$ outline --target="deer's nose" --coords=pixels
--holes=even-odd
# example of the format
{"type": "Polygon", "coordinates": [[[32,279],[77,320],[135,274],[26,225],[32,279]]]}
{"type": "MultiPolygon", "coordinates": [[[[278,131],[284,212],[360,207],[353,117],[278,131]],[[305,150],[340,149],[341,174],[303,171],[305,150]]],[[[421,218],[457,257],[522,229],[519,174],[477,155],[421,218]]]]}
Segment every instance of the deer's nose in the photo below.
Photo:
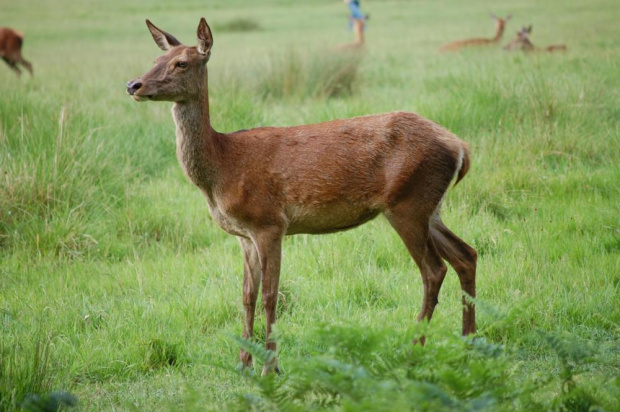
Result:
{"type": "Polygon", "coordinates": [[[128,95],[132,95],[141,88],[142,84],[143,83],[138,80],[131,80],[126,83],[126,88],[128,95]]]}

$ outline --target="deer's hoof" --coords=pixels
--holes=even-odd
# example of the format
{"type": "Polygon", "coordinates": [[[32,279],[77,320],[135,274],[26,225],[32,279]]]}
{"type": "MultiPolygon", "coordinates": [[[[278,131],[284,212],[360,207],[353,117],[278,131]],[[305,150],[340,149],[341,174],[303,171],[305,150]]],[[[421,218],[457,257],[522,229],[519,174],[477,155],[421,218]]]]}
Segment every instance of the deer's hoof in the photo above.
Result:
{"type": "Polygon", "coordinates": [[[252,366],[252,356],[251,354],[247,352],[242,350],[240,354],[240,361],[241,365],[245,368],[251,368],[252,366]]]}
{"type": "Polygon", "coordinates": [[[412,343],[414,344],[412,345],[417,345],[424,346],[426,341],[425,336],[422,336],[416,339],[413,339],[412,343]]]}

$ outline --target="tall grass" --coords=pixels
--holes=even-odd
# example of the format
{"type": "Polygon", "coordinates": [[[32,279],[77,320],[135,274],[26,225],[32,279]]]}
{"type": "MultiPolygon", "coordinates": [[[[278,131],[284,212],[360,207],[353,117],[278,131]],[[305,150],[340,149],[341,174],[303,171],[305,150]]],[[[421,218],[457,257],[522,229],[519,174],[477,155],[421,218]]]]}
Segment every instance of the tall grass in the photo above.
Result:
{"type": "Polygon", "coordinates": [[[23,339],[18,342],[12,342],[3,336],[0,341],[0,410],[11,410],[21,403],[29,394],[39,394],[48,392],[52,388],[54,376],[51,363],[51,342],[49,337],[36,336],[29,340],[23,339]]]}
{"type": "Polygon", "coordinates": [[[309,99],[316,98],[320,99],[350,96],[355,91],[359,81],[359,69],[363,54],[358,50],[345,52],[338,54],[331,52],[316,52],[308,54],[303,54],[290,50],[286,54],[278,56],[272,56],[267,66],[259,75],[257,90],[258,94],[264,98],[277,99],[309,99]]]}
{"type": "Polygon", "coordinates": [[[0,187],[0,239],[9,246],[24,245],[44,253],[50,252],[68,257],[87,252],[89,247],[94,245],[92,236],[84,235],[88,220],[104,212],[98,207],[108,196],[117,197],[123,194],[119,177],[113,170],[115,161],[99,137],[97,129],[81,124],[82,119],[72,120],[73,114],[63,105],[53,118],[49,110],[38,111],[32,107],[15,119],[18,123],[7,126],[19,129],[9,132],[0,130],[0,167],[3,177],[0,187]],[[35,123],[37,116],[46,117],[53,127],[51,131],[48,122],[35,123]]]}

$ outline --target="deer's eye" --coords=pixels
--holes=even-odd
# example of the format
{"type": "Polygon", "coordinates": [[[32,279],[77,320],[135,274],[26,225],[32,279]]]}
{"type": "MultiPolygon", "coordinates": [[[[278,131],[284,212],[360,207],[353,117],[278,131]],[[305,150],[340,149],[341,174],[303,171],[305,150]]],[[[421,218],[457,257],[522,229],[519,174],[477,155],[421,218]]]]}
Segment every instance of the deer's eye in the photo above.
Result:
{"type": "Polygon", "coordinates": [[[188,63],[184,61],[179,61],[176,63],[176,67],[183,68],[187,67],[188,65],[188,63]]]}

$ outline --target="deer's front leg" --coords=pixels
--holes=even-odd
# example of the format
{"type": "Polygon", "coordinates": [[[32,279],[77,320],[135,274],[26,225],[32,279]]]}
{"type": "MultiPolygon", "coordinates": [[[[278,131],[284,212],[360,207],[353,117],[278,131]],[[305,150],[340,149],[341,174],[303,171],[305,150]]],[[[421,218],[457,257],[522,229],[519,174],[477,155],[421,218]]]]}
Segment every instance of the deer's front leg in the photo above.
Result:
{"type": "Polygon", "coordinates": [[[17,66],[17,64],[13,61],[12,61],[5,57],[2,57],[2,58],[13,71],[15,72],[18,77],[21,77],[21,71],[17,66]]]}
{"type": "MultiPolygon", "coordinates": [[[[243,331],[243,339],[252,339],[257,296],[261,281],[261,270],[258,252],[252,240],[246,238],[238,237],[242,248],[244,260],[243,300],[245,316],[243,331]]],[[[244,367],[252,367],[252,358],[251,354],[242,349],[240,355],[240,361],[244,367]]]]}
{"type": "MultiPolygon", "coordinates": [[[[262,291],[263,301],[266,313],[266,349],[271,351],[276,352],[276,343],[273,339],[272,334],[272,328],[276,321],[276,310],[278,295],[278,291],[280,272],[281,255],[282,239],[284,231],[279,228],[270,228],[261,232],[256,235],[255,242],[259,257],[262,276],[262,291]]],[[[263,367],[262,376],[274,371],[278,373],[277,359],[274,354],[274,358],[263,367]]]]}

